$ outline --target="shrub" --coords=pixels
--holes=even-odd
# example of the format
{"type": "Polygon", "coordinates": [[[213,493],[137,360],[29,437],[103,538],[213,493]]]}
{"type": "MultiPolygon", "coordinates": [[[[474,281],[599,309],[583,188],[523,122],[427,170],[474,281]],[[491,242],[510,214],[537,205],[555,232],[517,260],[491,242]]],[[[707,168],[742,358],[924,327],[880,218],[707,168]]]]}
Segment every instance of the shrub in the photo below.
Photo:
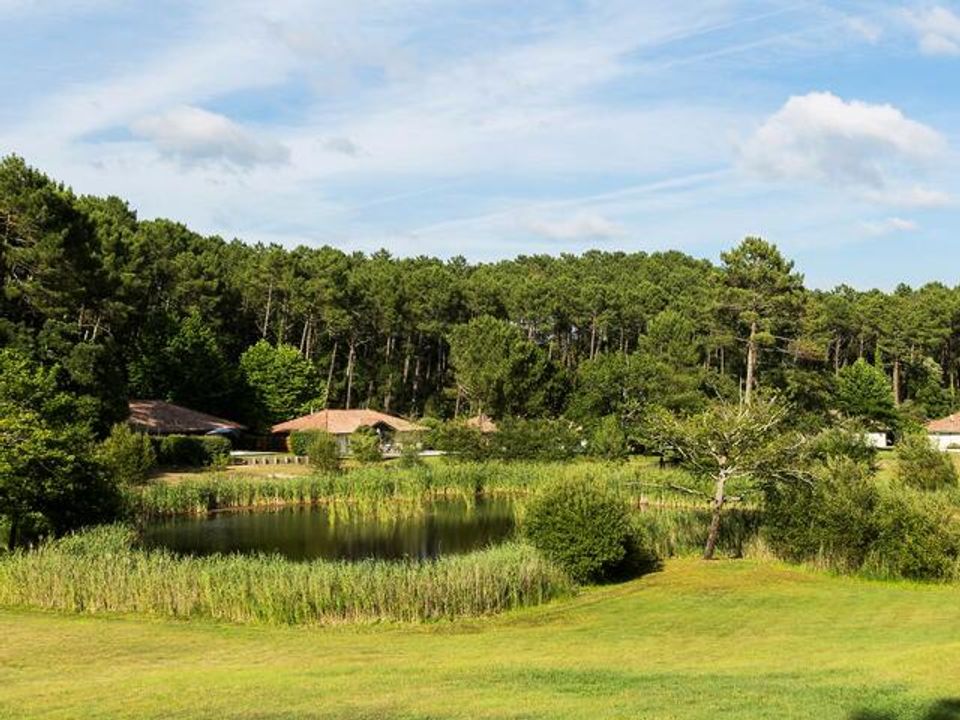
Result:
{"type": "Polygon", "coordinates": [[[541,419],[532,420],[513,418],[500,421],[497,433],[491,434],[490,441],[493,446],[493,456],[506,460],[560,460],[569,459],[582,451],[582,439],[579,433],[570,422],[563,420],[541,419]]]}
{"type": "Polygon", "coordinates": [[[434,449],[449,453],[456,458],[479,461],[489,459],[492,455],[492,448],[489,436],[482,434],[479,429],[469,426],[463,421],[452,421],[438,424],[429,431],[426,440],[426,444],[434,449]]]}
{"type": "Polygon", "coordinates": [[[290,433],[287,438],[286,443],[288,451],[297,456],[301,457],[305,457],[309,456],[309,449],[311,444],[322,431],[316,430],[298,430],[290,433]]]}
{"type": "Polygon", "coordinates": [[[340,471],[340,451],[336,438],[328,432],[316,432],[311,434],[310,441],[305,452],[311,465],[322,472],[334,473],[340,471]]]}
{"type": "Polygon", "coordinates": [[[602,418],[592,434],[589,445],[589,451],[591,455],[612,460],[624,459],[629,452],[627,437],[621,426],[620,419],[612,414],[602,418]]]}
{"type": "Polygon", "coordinates": [[[904,436],[897,445],[897,478],[906,485],[922,490],[939,490],[949,487],[956,487],[958,483],[957,471],[949,455],[935,448],[925,434],[917,433],[904,436]]]}
{"type": "Polygon", "coordinates": [[[404,443],[400,449],[400,455],[398,459],[398,465],[403,468],[414,468],[422,466],[425,464],[420,455],[419,449],[415,443],[404,443]]]}
{"type": "Polygon", "coordinates": [[[644,542],[635,531],[626,505],[621,498],[595,483],[584,481],[562,481],[551,485],[537,495],[526,508],[522,526],[523,535],[549,559],[562,566],[576,582],[600,582],[628,575],[643,554],[644,542]]]}
{"type": "Polygon", "coordinates": [[[157,460],[160,465],[175,467],[189,467],[218,466],[224,465],[228,462],[231,443],[227,438],[219,436],[201,436],[169,435],[161,438],[157,441],[156,452],[157,460]]]}
{"type": "Polygon", "coordinates": [[[129,485],[142,483],[156,464],[156,455],[149,437],[141,433],[134,432],[125,422],[114,425],[109,436],[100,444],[98,453],[101,463],[117,483],[129,485]]]}
{"type": "Polygon", "coordinates": [[[361,427],[350,436],[350,447],[353,457],[361,463],[373,463],[382,460],[382,453],[380,445],[380,438],[374,429],[367,427],[361,427]]]}
{"type": "Polygon", "coordinates": [[[801,483],[769,490],[766,504],[766,536],[772,548],[778,555],[794,561],[810,561],[842,571],[859,571],[877,577],[941,580],[954,576],[960,556],[960,534],[948,508],[939,500],[906,487],[885,488],[878,485],[864,467],[849,460],[842,460],[825,467],[811,485],[801,483]]]}
{"type": "Polygon", "coordinates": [[[815,437],[810,444],[809,451],[811,458],[822,463],[828,463],[839,458],[847,458],[871,470],[875,470],[878,450],[867,439],[865,429],[855,424],[846,424],[824,430],[815,437]]]}

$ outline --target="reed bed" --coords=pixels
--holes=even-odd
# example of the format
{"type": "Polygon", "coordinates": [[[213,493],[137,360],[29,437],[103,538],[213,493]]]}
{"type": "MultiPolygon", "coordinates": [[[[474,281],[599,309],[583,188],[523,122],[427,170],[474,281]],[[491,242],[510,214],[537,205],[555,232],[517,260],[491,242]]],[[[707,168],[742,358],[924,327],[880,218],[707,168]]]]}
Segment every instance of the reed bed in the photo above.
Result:
{"type": "MultiPolygon", "coordinates": [[[[706,508],[676,508],[650,505],[635,511],[634,521],[658,556],[662,558],[702,554],[706,542],[710,520],[710,510],[706,508]]],[[[718,554],[736,557],[743,557],[762,544],[761,533],[763,514],[761,510],[753,508],[730,508],[724,512],[717,548],[718,554]]]]}
{"type": "Polygon", "coordinates": [[[553,481],[563,479],[590,479],[605,484],[638,506],[650,504],[673,507],[703,507],[702,499],[675,488],[695,485],[685,473],[672,469],[661,470],[632,463],[582,462],[570,463],[516,462],[446,462],[413,468],[384,465],[358,468],[335,474],[319,473],[288,478],[273,478],[232,473],[211,473],[185,479],[175,483],[159,482],[128,490],[128,505],[134,518],[207,512],[225,509],[325,503],[339,501],[374,505],[388,501],[406,501],[411,503],[447,498],[471,498],[481,495],[509,495],[522,497],[553,481]]]}
{"type": "Polygon", "coordinates": [[[207,557],[181,557],[165,551],[142,550],[136,547],[129,529],[108,525],[43,545],[34,551],[19,551],[0,557],[0,605],[25,606],[77,613],[134,613],[173,618],[202,618],[239,623],[280,624],[317,624],[378,622],[382,621],[419,622],[482,616],[543,603],[573,594],[576,588],[568,577],[526,544],[511,543],[466,555],[445,557],[431,561],[292,562],[277,556],[218,555],[207,557]]]}

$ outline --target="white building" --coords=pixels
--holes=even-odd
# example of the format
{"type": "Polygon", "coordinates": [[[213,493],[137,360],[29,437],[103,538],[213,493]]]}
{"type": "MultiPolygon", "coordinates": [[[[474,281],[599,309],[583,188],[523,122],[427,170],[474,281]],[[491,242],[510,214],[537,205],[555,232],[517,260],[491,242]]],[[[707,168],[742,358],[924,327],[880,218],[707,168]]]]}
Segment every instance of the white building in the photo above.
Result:
{"type": "Polygon", "coordinates": [[[950,416],[929,422],[926,427],[929,436],[933,445],[943,451],[954,449],[960,450],[960,411],[950,416]]]}

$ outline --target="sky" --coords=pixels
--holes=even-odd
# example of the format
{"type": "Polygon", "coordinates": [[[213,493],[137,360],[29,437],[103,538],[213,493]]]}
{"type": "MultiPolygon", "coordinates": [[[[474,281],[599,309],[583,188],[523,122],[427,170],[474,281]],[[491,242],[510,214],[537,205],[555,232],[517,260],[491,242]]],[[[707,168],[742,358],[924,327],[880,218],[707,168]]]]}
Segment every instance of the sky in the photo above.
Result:
{"type": "Polygon", "coordinates": [[[577,253],[591,248],[647,252],[674,249],[711,260],[749,234],[775,242],[814,286],[895,287],[899,282],[960,284],[960,1],[620,0],[286,0],[256,1],[0,0],[0,154],[15,153],[80,194],[119,195],[145,219],[167,216],[205,234],[292,247],[299,244],[489,261],[536,253],[577,253]]]}

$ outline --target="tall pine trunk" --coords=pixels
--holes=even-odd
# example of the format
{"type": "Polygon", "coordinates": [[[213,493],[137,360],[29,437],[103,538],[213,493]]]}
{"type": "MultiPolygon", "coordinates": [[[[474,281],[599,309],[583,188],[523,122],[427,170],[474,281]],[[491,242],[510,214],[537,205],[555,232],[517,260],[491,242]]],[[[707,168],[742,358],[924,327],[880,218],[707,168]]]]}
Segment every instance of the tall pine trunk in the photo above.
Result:
{"type": "Polygon", "coordinates": [[[755,382],[755,372],[757,360],[757,352],[756,339],[757,325],[754,320],[751,326],[747,349],[747,362],[744,401],[745,405],[750,405],[752,400],[752,395],[755,382]]]}

